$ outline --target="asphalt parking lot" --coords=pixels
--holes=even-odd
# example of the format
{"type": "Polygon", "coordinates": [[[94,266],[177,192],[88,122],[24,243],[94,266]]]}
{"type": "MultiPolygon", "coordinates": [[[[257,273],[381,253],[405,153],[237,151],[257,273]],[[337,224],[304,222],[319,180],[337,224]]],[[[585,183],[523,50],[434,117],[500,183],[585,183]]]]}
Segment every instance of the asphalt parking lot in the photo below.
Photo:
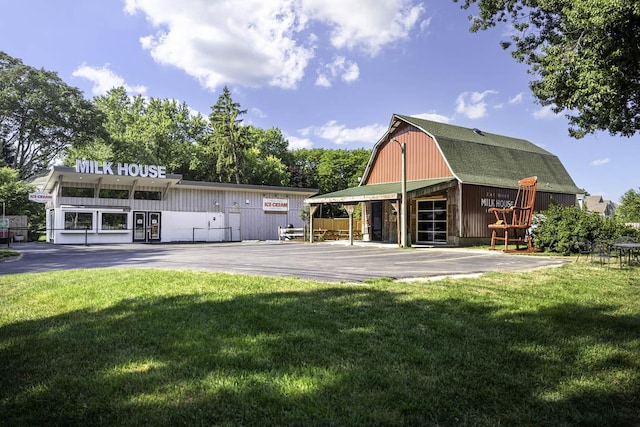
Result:
{"type": "Polygon", "coordinates": [[[239,242],[235,243],[190,244],[133,244],[82,246],[39,243],[15,243],[10,248],[22,253],[21,259],[0,263],[0,275],[84,268],[99,268],[122,267],[180,269],[274,276],[289,276],[333,282],[361,282],[367,279],[386,277],[397,279],[412,279],[475,274],[492,271],[519,271],[559,265],[567,261],[563,258],[517,254],[507,254],[497,251],[456,248],[423,248],[401,249],[394,245],[358,244],[351,247],[344,242],[328,243],[258,242],[239,242]]]}

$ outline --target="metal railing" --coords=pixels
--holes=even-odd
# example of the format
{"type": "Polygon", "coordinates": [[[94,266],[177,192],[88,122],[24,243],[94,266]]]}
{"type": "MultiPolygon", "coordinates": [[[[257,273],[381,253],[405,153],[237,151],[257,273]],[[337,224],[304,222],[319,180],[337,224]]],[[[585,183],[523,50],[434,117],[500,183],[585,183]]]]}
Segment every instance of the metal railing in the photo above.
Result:
{"type": "MultiPolygon", "coordinates": [[[[228,230],[229,235],[231,238],[232,227],[217,227],[213,228],[205,227],[193,227],[192,230],[192,242],[195,243],[196,241],[196,234],[196,230],[207,230],[207,234],[212,230],[228,230]]],[[[228,235],[225,233],[222,240],[220,241],[229,241],[232,239],[225,239],[228,235]]],[[[197,240],[198,241],[203,241],[207,242],[211,241],[208,239],[204,239],[206,240],[197,240]]]]}

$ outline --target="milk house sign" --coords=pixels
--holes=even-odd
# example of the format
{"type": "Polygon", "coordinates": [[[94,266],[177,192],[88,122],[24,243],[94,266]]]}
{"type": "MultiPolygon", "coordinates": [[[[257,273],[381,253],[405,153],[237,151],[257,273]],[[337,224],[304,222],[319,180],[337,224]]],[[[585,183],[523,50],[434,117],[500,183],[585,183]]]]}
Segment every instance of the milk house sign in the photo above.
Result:
{"type": "Polygon", "coordinates": [[[136,177],[161,178],[166,178],[166,166],[136,164],[132,163],[117,163],[105,161],[100,162],[96,160],[76,159],[75,170],[78,173],[86,173],[102,175],[112,175],[136,177]]]}

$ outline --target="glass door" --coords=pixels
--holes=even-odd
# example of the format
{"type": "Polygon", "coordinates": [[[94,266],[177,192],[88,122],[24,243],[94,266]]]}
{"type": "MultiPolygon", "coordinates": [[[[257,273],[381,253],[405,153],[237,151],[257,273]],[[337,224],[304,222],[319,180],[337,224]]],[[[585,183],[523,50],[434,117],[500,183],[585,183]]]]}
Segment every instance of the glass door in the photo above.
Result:
{"type": "Polygon", "coordinates": [[[160,241],[160,212],[149,212],[147,218],[149,230],[149,237],[150,241],[160,241]]]}
{"type": "Polygon", "coordinates": [[[133,238],[134,242],[145,242],[160,241],[161,235],[160,233],[161,229],[161,212],[146,212],[138,211],[134,213],[134,234],[133,238]]]}
{"type": "Polygon", "coordinates": [[[416,243],[430,243],[447,244],[447,220],[446,199],[441,200],[421,200],[417,201],[417,210],[416,243]]]}
{"type": "Polygon", "coordinates": [[[146,241],[146,212],[134,212],[134,242],[138,241],[146,241]]]}

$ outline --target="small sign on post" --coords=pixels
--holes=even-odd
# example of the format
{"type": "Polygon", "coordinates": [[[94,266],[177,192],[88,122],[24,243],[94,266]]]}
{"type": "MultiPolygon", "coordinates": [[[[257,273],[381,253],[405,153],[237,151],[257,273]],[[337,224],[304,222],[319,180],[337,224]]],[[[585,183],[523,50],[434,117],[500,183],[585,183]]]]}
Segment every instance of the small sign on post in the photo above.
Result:
{"type": "Polygon", "coordinates": [[[0,229],[8,229],[10,225],[10,221],[9,218],[0,218],[0,229]]]}

